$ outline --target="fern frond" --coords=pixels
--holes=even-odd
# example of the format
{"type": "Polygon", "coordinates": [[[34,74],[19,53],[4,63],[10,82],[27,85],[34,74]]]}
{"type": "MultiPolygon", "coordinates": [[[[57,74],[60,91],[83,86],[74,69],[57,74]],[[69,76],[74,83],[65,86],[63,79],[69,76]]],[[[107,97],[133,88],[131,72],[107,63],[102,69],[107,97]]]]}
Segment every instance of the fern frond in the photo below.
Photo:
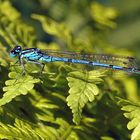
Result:
{"type": "Polygon", "coordinates": [[[34,28],[33,27],[26,24],[20,19],[21,17],[19,12],[13,7],[9,1],[4,1],[0,2],[0,15],[1,19],[0,28],[0,35],[3,39],[3,46],[7,45],[8,47],[12,45],[10,44],[19,44],[24,46],[25,44],[31,47],[33,46],[36,39],[36,36],[34,32],[34,28]],[[5,10],[6,9],[8,10],[5,10]]]}
{"type": "Polygon", "coordinates": [[[0,12],[7,17],[12,21],[13,21],[19,18],[20,17],[20,13],[13,7],[9,1],[0,1],[0,12]]]}
{"type": "Polygon", "coordinates": [[[130,101],[119,98],[116,99],[120,100],[118,102],[120,106],[122,106],[121,110],[125,111],[124,116],[130,120],[127,125],[127,128],[130,130],[134,129],[133,130],[133,131],[131,135],[131,140],[140,140],[140,130],[139,132],[140,128],[140,103],[134,103],[130,101]]]}
{"type": "Polygon", "coordinates": [[[92,18],[98,23],[105,26],[112,27],[112,28],[116,27],[116,23],[112,21],[114,20],[112,19],[115,19],[117,15],[117,12],[115,11],[116,10],[110,7],[106,7],[100,4],[95,2],[95,4],[94,2],[91,6],[91,10],[90,10],[92,18]]]}
{"type": "Polygon", "coordinates": [[[0,65],[5,67],[8,66],[8,57],[9,57],[7,52],[6,49],[7,48],[2,47],[2,44],[0,43],[1,50],[0,53],[0,57],[1,55],[0,60],[0,65]]]}
{"type": "MultiPolygon", "coordinates": [[[[32,13],[32,18],[41,22],[43,29],[45,32],[56,37],[68,46],[69,49],[73,49],[77,48],[77,50],[83,50],[88,51],[84,48],[86,47],[88,49],[87,45],[88,46],[93,46],[90,41],[89,37],[85,36],[84,35],[84,40],[83,42],[83,38],[78,38],[74,37],[72,32],[68,26],[63,22],[57,22],[54,20],[50,18],[43,15],[33,14],[32,13]]],[[[59,45],[59,42],[58,43],[59,45]]]]}
{"type": "Polygon", "coordinates": [[[35,130],[35,126],[34,128],[32,124],[32,126],[25,122],[18,119],[16,119],[14,125],[15,126],[9,125],[11,124],[7,125],[6,125],[2,123],[0,123],[0,138],[11,139],[17,139],[21,140],[19,139],[26,140],[44,140],[44,138],[42,138],[35,130]]]}
{"type": "Polygon", "coordinates": [[[99,89],[97,85],[95,84],[98,84],[103,81],[100,77],[104,76],[104,73],[101,73],[97,71],[92,71],[84,73],[80,72],[76,71],[78,72],[71,72],[69,73],[69,77],[67,79],[69,83],[68,84],[70,88],[69,93],[71,94],[67,97],[68,107],[69,105],[72,110],[73,116],[73,121],[77,124],[79,124],[81,117],[82,110],[84,106],[85,106],[88,101],[92,102],[99,93],[99,89]]]}
{"type": "Polygon", "coordinates": [[[64,120],[60,118],[57,118],[56,123],[60,125],[59,129],[57,131],[59,134],[60,139],[66,140],[65,139],[71,140],[70,139],[78,140],[79,138],[79,137],[75,131],[74,130],[74,126],[70,125],[69,123],[64,120]]]}
{"type": "Polygon", "coordinates": [[[69,44],[73,43],[72,42],[72,37],[71,33],[67,27],[66,27],[64,23],[58,23],[55,21],[42,15],[32,14],[32,18],[40,21],[45,32],[46,32],[57,37],[61,39],[65,42],[69,44]]]}
{"type": "MultiPolygon", "coordinates": [[[[29,76],[25,76],[21,79],[18,79],[18,81],[19,82],[15,83],[15,79],[9,80],[7,80],[5,84],[7,85],[3,88],[3,92],[4,90],[5,92],[3,96],[0,100],[0,106],[1,106],[9,102],[17,96],[21,95],[19,94],[25,95],[33,88],[35,83],[39,82],[39,80],[37,79],[32,78],[34,77],[29,76]]],[[[9,72],[9,77],[11,78],[15,78],[17,75],[17,73],[15,72],[11,72],[10,74],[9,72]]]]}

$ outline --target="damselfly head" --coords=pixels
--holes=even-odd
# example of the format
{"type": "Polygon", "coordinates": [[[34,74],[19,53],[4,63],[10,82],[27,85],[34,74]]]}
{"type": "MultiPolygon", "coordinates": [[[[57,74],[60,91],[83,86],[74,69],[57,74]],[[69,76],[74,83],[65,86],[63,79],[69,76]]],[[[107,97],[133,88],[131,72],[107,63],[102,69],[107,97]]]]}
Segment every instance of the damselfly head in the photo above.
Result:
{"type": "Polygon", "coordinates": [[[18,45],[16,46],[11,50],[10,55],[11,57],[15,57],[18,56],[21,51],[22,51],[21,46],[18,45]]]}

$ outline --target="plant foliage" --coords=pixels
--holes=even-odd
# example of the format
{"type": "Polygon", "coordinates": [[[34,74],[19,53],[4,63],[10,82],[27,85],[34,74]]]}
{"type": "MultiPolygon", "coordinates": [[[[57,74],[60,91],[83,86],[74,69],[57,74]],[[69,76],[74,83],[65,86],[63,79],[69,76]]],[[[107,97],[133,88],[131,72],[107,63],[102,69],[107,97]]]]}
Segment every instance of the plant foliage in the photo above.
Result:
{"type": "Polygon", "coordinates": [[[99,89],[96,84],[102,82],[102,79],[98,77],[102,77],[103,75],[97,71],[91,71],[89,72],[84,73],[76,72],[72,72],[68,75],[67,79],[69,83],[68,84],[70,88],[69,93],[71,94],[67,97],[68,107],[69,105],[72,110],[73,114],[73,120],[77,125],[80,121],[81,117],[81,113],[83,108],[88,101],[92,102],[99,93],[99,89]]]}
{"type": "Polygon", "coordinates": [[[137,77],[126,75],[120,78],[110,74],[113,73],[105,69],[94,68],[91,66],[76,64],[62,63],[58,62],[46,64],[44,70],[40,76],[40,67],[34,64],[28,63],[24,60],[26,71],[22,75],[23,67],[19,65],[21,64],[15,63],[19,58],[10,58],[9,52],[17,44],[22,46],[22,49],[34,47],[41,49],[52,49],[64,51],[77,51],[83,53],[105,53],[132,54],[132,52],[127,49],[116,49],[109,43],[108,38],[110,35],[110,29],[116,28],[117,23],[114,21],[118,15],[118,12],[112,6],[106,6],[101,3],[91,0],[72,1],[42,0],[38,0],[35,2],[30,0],[26,3],[25,1],[21,0],[21,4],[15,0],[0,0],[0,76],[1,79],[0,84],[0,91],[1,95],[0,102],[0,139],[17,140],[95,140],[99,139],[104,140],[113,140],[118,139],[123,140],[127,139],[136,140],[140,140],[140,118],[139,116],[140,110],[138,90],[139,90],[138,84],[139,82],[137,77]],[[125,110],[124,116],[122,115],[125,110]]]}
{"type": "Polygon", "coordinates": [[[131,137],[132,140],[139,140],[140,136],[140,131],[139,133],[140,127],[140,119],[139,115],[140,111],[140,107],[139,103],[134,103],[130,101],[122,99],[119,99],[118,103],[122,106],[121,110],[125,111],[124,116],[130,120],[127,125],[128,129],[130,130],[134,129],[132,134],[131,137]]]}

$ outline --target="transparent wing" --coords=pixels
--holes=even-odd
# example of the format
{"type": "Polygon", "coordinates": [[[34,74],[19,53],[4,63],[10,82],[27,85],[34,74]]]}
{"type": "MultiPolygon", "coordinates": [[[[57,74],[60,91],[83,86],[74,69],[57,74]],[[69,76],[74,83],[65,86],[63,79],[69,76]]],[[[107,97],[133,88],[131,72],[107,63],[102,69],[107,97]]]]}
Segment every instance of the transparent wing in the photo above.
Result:
{"type": "Polygon", "coordinates": [[[47,55],[57,57],[68,58],[82,60],[93,61],[95,62],[108,64],[112,65],[116,65],[124,67],[132,67],[137,68],[136,62],[135,58],[127,56],[112,55],[104,54],[82,54],[79,52],[75,53],[71,52],[64,52],[52,50],[46,50],[41,52],[45,55],[47,55]]]}

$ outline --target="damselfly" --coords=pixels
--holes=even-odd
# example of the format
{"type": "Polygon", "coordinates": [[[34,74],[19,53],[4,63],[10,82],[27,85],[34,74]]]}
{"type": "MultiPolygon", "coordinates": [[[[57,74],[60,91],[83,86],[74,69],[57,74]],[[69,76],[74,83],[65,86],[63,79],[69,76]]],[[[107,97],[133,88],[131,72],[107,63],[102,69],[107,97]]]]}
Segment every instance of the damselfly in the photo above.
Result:
{"type": "Polygon", "coordinates": [[[23,60],[24,59],[28,62],[37,64],[41,65],[42,69],[41,72],[44,68],[45,62],[54,62],[58,61],[65,62],[90,65],[94,67],[95,66],[102,67],[110,69],[124,71],[130,73],[135,73],[140,74],[140,69],[138,69],[135,62],[135,58],[131,57],[119,56],[115,55],[97,54],[84,54],[68,52],[64,52],[49,50],[43,51],[37,48],[32,48],[24,49],[22,50],[21,46],[16,46],[11,50],[10,55],[12,57],[18,57],[18,61],[16,62],[19,62],[23,68],[22,75],[25,71],[25,68],[23,60]]]}

